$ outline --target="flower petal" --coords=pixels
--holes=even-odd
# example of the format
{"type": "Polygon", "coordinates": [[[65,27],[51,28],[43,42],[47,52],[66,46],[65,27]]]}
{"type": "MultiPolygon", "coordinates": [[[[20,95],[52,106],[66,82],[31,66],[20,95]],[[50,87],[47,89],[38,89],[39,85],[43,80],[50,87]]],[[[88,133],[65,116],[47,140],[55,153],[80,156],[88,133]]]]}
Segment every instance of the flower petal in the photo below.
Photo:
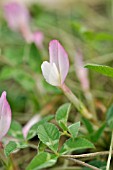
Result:
{"type": "Polygon", "coordinates": [[[55,63],[52,63],[52,64],[46,61],[42,63],[41,67],[43,75],[46,81],[50,84],[54,86],[60,86],[61,85],[60,76],[57,68],[55,63]]]}
{"type": "Polygon", "coordinates": [[[51,42],[50,40],[49,47],[49,51],[50,59],[50,63],[55,63],[57,67],[58,68],[59,68],[58,59],[58,41],[56,40],[52,40],[51,42]]]}
{"type": "Polygon", "coordinates": [[[68,56],[66,52],[62,46],[59,42],[60,41],[54,40],[52,40],[49,45],[50,62],[51,63],[55,63],[57,67],[60,74],[61,79],[61,83],[62,85],[67,75],[69,68],[69,63],[68,56]]]}
{"type": "Polygon", "coordinates": [[[11,121],[11,111],[10,106],[6,98],[6,92],[3,92],[0,98],[0,141],[4,135],[5,136],[8,131],[10,127],[11,121]]]}
{"type": "Polygon", "coordinates": [[[35,123],[39,122],[41,118],[40,115],[36,115],[32,117],[23,128],[22,130],[24,137],[25,138],[26,138],[28,133],[30,129],[35,123]]]}

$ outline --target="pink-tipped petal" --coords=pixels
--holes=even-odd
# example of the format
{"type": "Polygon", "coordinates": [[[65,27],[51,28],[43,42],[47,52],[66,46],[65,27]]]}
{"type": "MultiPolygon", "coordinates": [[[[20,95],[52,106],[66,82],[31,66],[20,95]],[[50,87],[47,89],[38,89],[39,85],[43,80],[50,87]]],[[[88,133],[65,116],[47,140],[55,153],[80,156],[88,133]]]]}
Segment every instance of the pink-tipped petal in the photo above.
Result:
{"type": "Polygon", "coordinates": [[[42,32],[38,31],[36,32],[34,32],[33,35],[33,41],[38,48],[41,49],[42,49],[43,45],[44,36],[42,32]]]}
{"type": "Polygon", "coordinates": [[[61,83],[60,78],[60,76],[57,68],[55,63],[50,63],[46,61],[42,63],[41,67],[43,75],[46,81],[50,84],[54,86],[60,86],[61,85],[60,81],[61,83]]]}
{"type": "Polygon", "coordinates": [[[58,58],[59,62],[59,66],[61,78],[61,84],[63,84],[68,73],[69,69],[69,61],[68,56],[66,52],[63,47],[62,47],[60,43],[58,45],[59,53],[58,58]]]}
{"type": "Polygon", "coordinates": [[[5,136],[8,131],[10,127],[11,121],[11,111],[10,106],[6,98],[6,92],[3,92],[0,98],[0,140],[5,136]]]}
{"type": "Polygon", "coordinates": [[[30,129],[35,123],[39,122],[41,118],[40,115],[35,115],[35,116],[31,118],[28,122],[23,128],[22,130],[24,138],[26,138],[28,133],[30,129]]]}
{"type": "Polygon", "coordinates": [[[60,43],[56,40],[52,40],[51,42],[50,40],[49,47],[49,51],[50,59],[50,63],[55,63],[57,67],[58,68],[59,68],[58,57],[58,43],[60,43]]]}
{"type": "Polygon", "coordinates": [[[55,63],[57,68],[58,68],[59,73],[60,73],[61,84],[63,84],[68,73],[69,67],[69,63],[68,56],[66,52],[62,46],[59,42],[60,41],[54,40],[52,40],[49,45],[50,62],[51,63],[55,63]]]}

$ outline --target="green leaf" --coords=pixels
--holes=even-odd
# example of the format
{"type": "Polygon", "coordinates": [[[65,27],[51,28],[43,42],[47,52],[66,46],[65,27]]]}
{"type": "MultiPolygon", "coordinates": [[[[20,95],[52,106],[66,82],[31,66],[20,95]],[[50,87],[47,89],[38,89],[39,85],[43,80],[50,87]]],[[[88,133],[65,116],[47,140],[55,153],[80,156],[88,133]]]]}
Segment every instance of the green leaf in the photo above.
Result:
{"type": "Polygon", "coordinates": [[[18,139],[24,139],[22,131],[22,127],[21,126],[18,122],[13,120],[11,123],[10,130],[9,128],[8,135],[18,139]]]}
{"type": "Polygon", "coordinates": [[[24,142],[18,142],[10,141],[6,146],[4,149],[4,152],[6,156],[7,156],[11,155],[9,154],[16,150],[18,149],[22,149],[28,147],[28,145],[24,142]]]}
{"type": "Polygon", "coordinates": [[[95,64],[88,64],[84,66],[86,67],[84,68],[88,68],[100,73],[109,77],[112,77],[113,79],[113,68],[108,66],[95,64]]]}
{"type": "Polygon", "coordinates": [[[113,41],[113,35],[111,34],[106,33],[104,32],[98,33],[90,31],[85,31],[84,33],[83,31],[83,36],[85,40],[88,40],[92,42],[93,40],[95,43],[103,41],[105,42],[108,41],[113,41]]]}
{"type": "Polygon", "coordinates": [[[109,108],[106,114],[107,116],[106,115],[107,123],[108,125],[111,130],[113,130],[113,103],[109,108]]]}
{"type": "Polygon", "coordinates": [[[6,156],[9,156],[10,154],[11,153],[15,150],[17,149],[17,145],[16,142],[10,141],[6,146],[4,149],[4,152],[6,156]]]}
{"type": "Polygon", "coordinates": [[[48,115],[50,116],[45,116],[42,120],[46,122],[51,121],[54,117],[54,115],[48,115]]]}
{"type": "Polygon", "coordinates": [[[25,139],[29,140],[36,136],[37,134],[37,130],[39,126],[40,125],[41,125],[46,122],[51,120],[55,117],[52,115],[48,116],[45,117],[37,123],[32,126],[29,131],[27,135],[27,138],[25,139]]]}
{"type": "Polygon", "coordinates": [[[82,33],[82,38],[87,42],[91,42],[91,44],[94,40],[96,35],[96,33],[89,30],[87,30],[82,33]]]}
{"type": "Polygon", "coordinates": [[[98,41],[113,41],[113,35],[105,32],[100,32],[99,34],[98,32],[95,36],[95,40],[98,41]]]}
{"type": "Polygon", "coordinates": [[[57,157],[53,154],[48,153],[44,152],[42,153],[41,153],[35,156],[26,169],[27,170],[37,170],[49,167],[53,166],[56,162],[57,161],[57,157]]]}
{"type": "Polygon", "coordinates": [[[33,125],[30,129],[27,135],[26,140],[30,140],[31,139],[37,135],[37,129],[40,124],[44,123],[46,122],[40,121],[39,122],[33,125]]]}
{"type": "Polygon", "coordinates": [[[97,142],[100,138],[106,126],[106,123],[104,123],[98,130],[90,135],[90,140],[93,142],[97,142]]]}
{"type": "Polygon", "coordinates": [[[89,133],[95,132],[94,131],[93,126],[89,120],[85,118],[82,118],[82,121],[83,123],[87,129],[89,133]]]}
{"type": "Polygon", "coordinates": [[[45,123],[41,125],[40,125],[37,130],[39,139],[52,150],[55,152],[57,152],[58,148],[59,141],[60,135],[58,128],[53,124],[51,123],[45,123]]]}
{"type": "Polygon", "coordinates": [[[72,138],[76,138],[77,137],[80,126],[80,122],[76,122],[78,123],[75,123],[69,126],[68,129],[68,130],[72,136],[72,138]]]}
{"type": "Polygon", "coordinates": [[[38,153],[44,152],[47,146],[43,143],[40,141],[38,145],[38,153]]]}
{"type": "Polygon", "coordinates": [[[94,147],[93,143],[92,143],[88,140],[83,138],[79,138],[73,139],[71,138],[67,140],[63,145],[60,151],[61,154],[66,154],[66,153],[81,149],[95,148],[94,147]]]}
{"type": "Polygon", "coordinates": [[[69,103],[65,103],[67,104],[62,104],[64,105],[60,106],[56,113],[56,117],[55,117],[57,122],[58,122],[59,125],[64,131],[67,130],[67,121],[69,113],[71,106],[71,104],[69,103]]]}

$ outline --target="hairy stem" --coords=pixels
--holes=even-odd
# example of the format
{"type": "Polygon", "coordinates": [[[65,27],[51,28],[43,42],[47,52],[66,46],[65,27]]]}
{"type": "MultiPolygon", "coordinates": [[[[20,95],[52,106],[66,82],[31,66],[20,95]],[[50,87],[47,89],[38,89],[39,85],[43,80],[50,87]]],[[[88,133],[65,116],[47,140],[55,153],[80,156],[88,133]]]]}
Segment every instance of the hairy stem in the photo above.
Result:
{"type": "Polygon", "coordinates": [[[90,113],[89,112],[85,106],[72,92],[64,83],[62,87],[61,87],[64,93],[67,97],[73,104],[81,114],[83,116],[88,119],[92,119],[93,115],[90,113]]]}
{"type": "MultiPolygon", "coordinates": [[[[101,151],[103,152],[98,152],[85,154],[75,155],[64,155],[61,157],[74,158],[87,158],[99,156],[104,156],[109,154],[109,151],[101,151]]],[[[112,153],[113,155],[113,150],[112,153]]]]}
{"type": "Polygon", "coordinates": [[[70,160],[75,162],[75,163],[84,167],[84,166],[92,169],[93,170],[100,170],[100,169],[91,165],[79,160],[71,158],[67,158],[70,160]]]}
{"type": "Polygon", "coordinates": [[[37,150],[39,148],[37,146],[31,143],[28,143],[28,145],[29,147],[37,150]]]}

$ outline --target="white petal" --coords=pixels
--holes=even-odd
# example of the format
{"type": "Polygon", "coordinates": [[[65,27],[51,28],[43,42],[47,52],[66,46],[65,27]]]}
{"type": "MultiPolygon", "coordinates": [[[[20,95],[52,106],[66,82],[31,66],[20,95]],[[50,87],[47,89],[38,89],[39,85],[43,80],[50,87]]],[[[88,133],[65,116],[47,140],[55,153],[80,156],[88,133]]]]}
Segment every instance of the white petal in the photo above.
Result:
{"type": "Polygon", "coordinates": [[[46,81],[50,84],[54,86],[60,86],[61,85],[60,76],[57,68],[54,62],[53,64],[52,64],[46,61],[42,63],[41,67],[43,75],[46,81]]]}

